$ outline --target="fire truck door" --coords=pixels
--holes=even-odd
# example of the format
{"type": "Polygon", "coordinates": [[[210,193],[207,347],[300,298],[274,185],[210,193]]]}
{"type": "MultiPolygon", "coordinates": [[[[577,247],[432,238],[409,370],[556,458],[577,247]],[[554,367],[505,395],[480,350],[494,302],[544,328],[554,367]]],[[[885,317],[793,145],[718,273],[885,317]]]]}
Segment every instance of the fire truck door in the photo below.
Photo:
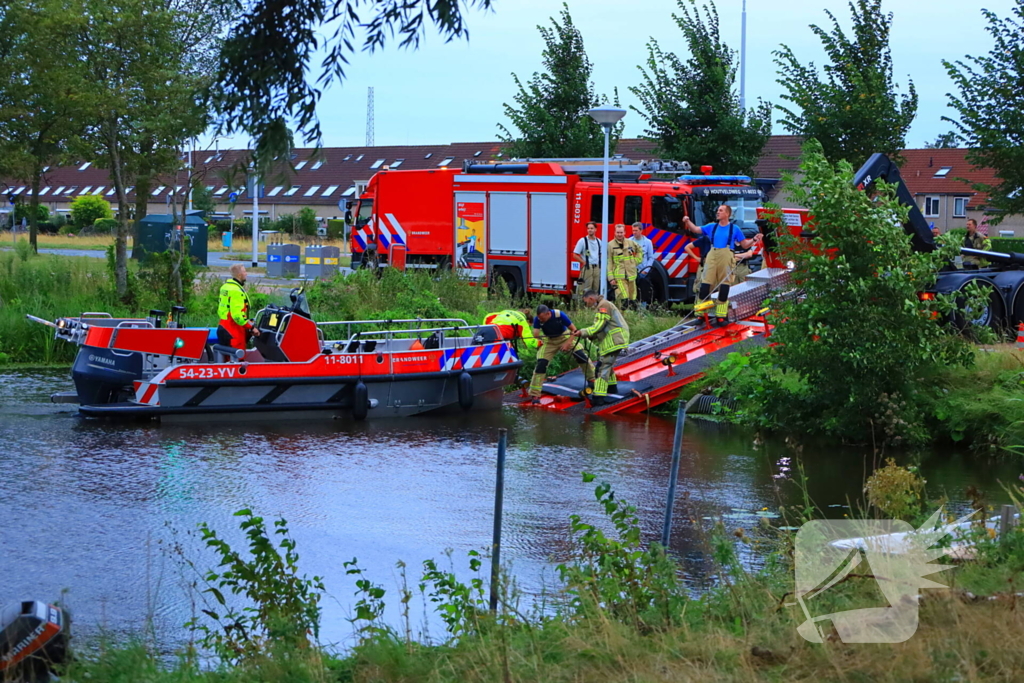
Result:
{"type": "Polygon", "coordinates": [[[531,288],[566,290],[568,283],[568,236],[567,199],[565,193],[530,193],[530,239],[528,260],[529,268],[528,277],[531,288]]]}
{"type": "Polygon", "coordinates": [[[486,276],[487,235],[485,213],[486,194],[482,192],[455,192],[454,236],[455,248],[455,267],[460,276],[474,280],[483,281],[486,276]]]}
{"type": "Polygon", "coordinates": [[[500,254],[524,255],[527,251],[527,194],[523,192],[489,192],[489,241],[488,250],[491,255],[500,254]]]}

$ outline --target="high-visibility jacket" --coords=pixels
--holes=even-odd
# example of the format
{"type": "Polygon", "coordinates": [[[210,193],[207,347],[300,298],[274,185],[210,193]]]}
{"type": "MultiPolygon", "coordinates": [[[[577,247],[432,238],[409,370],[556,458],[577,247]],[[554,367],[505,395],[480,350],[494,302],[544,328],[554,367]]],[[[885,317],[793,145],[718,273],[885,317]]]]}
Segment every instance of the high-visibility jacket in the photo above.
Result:
{"type": "Polygon", "coordinates": [[[221,321],[228,321],[242,327],[249,327],[250,303],[242,284],[232,277],[221,286],[219,299],[218,316],[221,321]]]}
{"type": "Polygon", "coordinates": [[[643,249],[628,237],[622,240],[615,239],[609,242],[608,249],[608,263],[609,271],[607,276],[611,279],[637,279],[637,267],[643,258],[643,249]]]}
{"type": "Polygon", "coordinates": [[[504,339],[509,340],[520,337],[529,348],[537,348],[538,340],[534,337],[530,323],[520,311],[514,310],[504,310],[499,312],[489,314],[484,319],[484,324],[497,326],[504,339]]]}
{"type": "Polygon", "coordinates": [[[587,338],[592,338],[597,344],[598,355],[603,356],[619,351],[627,347],[629,343],[629,327],[618,308],[607,300],[602,298],[597,305],[597,314],[593,324],[582,331],[582,337],[587,338]]]}

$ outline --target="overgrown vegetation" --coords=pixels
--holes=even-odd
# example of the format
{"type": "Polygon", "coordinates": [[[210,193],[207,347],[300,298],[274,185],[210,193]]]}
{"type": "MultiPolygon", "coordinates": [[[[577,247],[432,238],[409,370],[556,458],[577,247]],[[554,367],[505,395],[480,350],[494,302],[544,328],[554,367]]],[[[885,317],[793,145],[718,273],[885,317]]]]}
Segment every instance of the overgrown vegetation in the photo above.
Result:
{"type": "MultiPolygon", "coordinates": [[[[924,591],[920,603],[920,626],[909,642],[891,645],[844,645],[834,633],[822,643],[807,643],[796,631],[806,614],[793,604],[793,524],[807,521],[805,514],[786,520],[787,510],[763,517],[754,528],[729,530],[720,522],[691,522],[698,543],[706,555],[715,587],[694,597],[678,560],[655,543],[645,543],[634,506],[618,497],[604,482],[594,491],[607,519],[593,520],[573,514],[559,584],[530,607],[524,607],[509,577],[502,583],[497,612],[489,612],[481,572],[487,557],[470,551],[468,572],[440,568],[435,560],[424,561],[421,578],[410,586],[405,563],[397,563],[398,586],[394,594],[368,577],[355,560],[344,563],[346,572],[358,576],[352,621],[357,641],[343,653],[317,643],[317,609],[325,585],[298,572],[298,555],[283,519],[275,523],[276,544],[260,518],[241,510],[249,553],[241,554],[203,527],[221,565],[196,586],[220,605],[219,588],[243,584],[240,622],[260,623],[286,606],[301,610],[286,638],[251,638],[241,647],[222,647],[237,636],[237,625],[217,614],[199,618],[216,647],[202,651],[189,647],[174,661],[142,644],[108,644],[98,652],[81,652],[62,680],[231,681],[567,681],[648,680],[652,681],[1011,680],[1024,663],[1018,645],[1024,625],[1005,580],[1024,566],[1024,532],[1018,527],[999,540],[980,530],[972,535],[977,557],[940,575],[952,588],[924,591]],[[415,599],[436,612],[446,630],[440,635],[415,632],[409,622],[409,603],[415,599]],[[766,558],[762,569],[751,571],[738,560],[744,545],[766,558]],[[382,619],[388,601],[400,607],[399,624],[382,619]]],[[[868,573],[851,575],[807,602],[814,614],[822,615],[881,604],[876,582],[885,579],[868,573]]],[[[922,511],[927,496],[911,471],[889,464],[906,508],[922,511]]]]}
{"type": "Polygon", "coordinates": [[[972,296],[961,302],[937,295],[931,298],[918,296],[930,290],[943,263],[952,258],[956,246],[946,246],[933,253],[915,252],[901,227],[908,211],[895,200],[893,187],[880,187],[873,196],[854,187],[850,163],[829,164],[815,141],[804,149],[803,180],[793,189],[796,203],[808,207],[815,219],[812,239],[804,243],[776,222],[785,256],[796,264],[791,277],[802,295],[775,301],[773,346],[746,356],[733,355],[706,382],[740,402],[740,419],[761,428],[796,434],[817,434],[853,442],[903,446],[923,443],[937,436],[936,427],[961,422],[948,433],[963,435],[962,411],[950,412],[950,392],[936,393],[941,385],[974,376],[975,352],[956,326],[939,323],[953,312],[978,305],[972,296]]]}

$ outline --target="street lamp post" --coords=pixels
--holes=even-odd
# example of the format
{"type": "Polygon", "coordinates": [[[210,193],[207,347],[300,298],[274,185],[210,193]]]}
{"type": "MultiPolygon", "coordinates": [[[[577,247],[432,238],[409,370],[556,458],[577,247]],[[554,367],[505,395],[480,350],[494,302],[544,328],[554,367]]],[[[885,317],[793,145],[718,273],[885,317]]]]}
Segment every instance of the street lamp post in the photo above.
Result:
{"type": "Polygon", "coordinates": [[[622,109],[609,105],[603,105],[589,110],[589,115],[602,127],[604,134],[603,179],[602,230],[602,236],[605,247],[605,253],[601,259],[601,271],[600,292],[603,298],[607,295],[607,257],[608,253],[607,246],[609,242],[608,234],[609,178],[609,141],[611,129],[627,112],[622,109]]]}

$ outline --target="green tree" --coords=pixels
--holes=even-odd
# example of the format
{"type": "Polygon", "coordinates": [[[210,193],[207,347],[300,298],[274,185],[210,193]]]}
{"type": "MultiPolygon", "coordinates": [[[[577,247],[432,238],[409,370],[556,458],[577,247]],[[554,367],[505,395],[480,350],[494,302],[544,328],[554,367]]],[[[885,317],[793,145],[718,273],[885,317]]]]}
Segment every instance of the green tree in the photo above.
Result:
{"type": "Polygon", "coordinates": [[[216,205],[212,192],[202,184],[197,184],[192,190],[192,203],[193,209],[203,211],[208,218],[215,211],[216,205]]]}
{"type": "Polygon", "coordinates": [[[114,215],[109,202],[99,196],[93,195],[83,195],[74,199],[70,205],[71,216],[74,224],[80,228],[93,225],[96,220],[112,218],[114,215]]]}
{"type": "Polygon", "coordinates": [[[316,235],[316,230],[319,224],[319,219],[317,218],[316,211],[310,207],[303,207],[299,212],[296,218],[296,226],[301,233],[308,236],[316,235]]]}
{"type": "Polygon", "coordinates": [[[949,311],[954,303],[942,297],[935,301],[922,301],[917,294],[930,289],[941,266],[958,250],[953,245],[930,253],[915,252],[902,227],[909,211],[895,199],[895,186],[878,187],[872,195],[853,186],[853,167],[846,160],[831,166],[817,140],[804,145],[801,182],[792,189],[793,201],[814,216],[813,237],[805,244],[781,228],[786,259],[796,263],[792,276],[805,296],[778,302],[777,319],[781,321],[773,334],[772,363],[799,380],[799,388],[772,376],[759,387],[762,411],[782,427],[814,428],[834,436],[863,440],[875,428],[892,428],[894,437],[907,440],[922,417],[915,413],[914,391],[923,372],[940,364],[969,364],[974,357],[970,346],[947,327],[937,324],[932,313],[949,311]]]}
{"type": "Polygon", "coordinates": [[[681,15],[673,14],[673,19],[681,31],[689,51],[689,58],[685,61],[672,52],[665,52],[653,38],[649,41],[646,68],[640,67],[643,83],[629,89],[640,101],[640,107],[631,107],[646,120],[645,136],[657,143],[659,154],[665,159],[688,160],[695,164],[711,164],[717,171],[725,173],[752,173],[771,132],[771,104],[762,102],[744,113],[734,91],[736,75],[735,54],[720,38],[719,18],[714,4],[705,5],[703,19],[693,0],[677,0],[681,15]]]}
{"type": "Polygon", "coordinates": [[[990,10],[981,10],[988,22],[987,31],[991,37],[991,49],[986,56],[970,56],[956,62],[942,61],[959,93],[948,95],[950,106],[958,113],[959,121],[942,117],[953,124],[969,149],[966,158],[975,165],[995,169],[997,180],[994,184],[975,183],[974,189],[988,193],[995,213],[990,219],[991,224],[998,224],[1008,215],[1024,213],[1024,132],[1024,89],[1021,85],[1024,74],[1024,0],[1016,0],[1010,17],[1001,18],[990,10]]]}
{"type": "Polygon", "coordinates": [[[801,64],[792,50],[784,45],[774,53],[780,76],[778,82],[786,89],[781,98],[792,103],[794,108],[778,106],[783,114],[781,125],[792,134],[819,140],[829,162],[844,160],[856,166],[862,163],[874,152],[882,152],[897,160],[905,144],[906,134],[916,115],[918,99],[913,82],[908,80],[907,95],[899,95],[894,84],[889,38],[893,15],[882,11],[882,0],[855,0],[849,3],[853,25],[853,36],[846,36],[832,12],[824,11],[834,24],[830,33],[815,24],[809,27],[820,40],[829,61],[820,74],[813,63],[801,64]]]}
{"type": "Polygon", "coordinates": [[[959,139],[955,132],[947,132],[937,136],[933,142],[925,143],[924,147],[927,149],[936,149],[959,148],[959,139]]]}
{"type": "MultiPolygon", "coordinates": [[[[505,154],[514,157],[603,157],[603,130],[589,115],[589,110],[608,100],[596,94],[591,78],[592,66],[585,52],[582,36],[573,23],[567,5],[563,4],[560,23],[551,17],[551,27],[537,26],[546,45],[541,55],[545,73],[536,73],[525,86],[517,75],[512,74],[519,92],[514,96],[515,105],[505,104],[503,109],[517,133],[513,133],[504,125],[498,124],[505,154]]],[[[620,124],[614,131],[610,143],[612,150],[622,128],[620,124]]]]}
{"type": "Polygon", "coordinates": [[[0,35],[0,60],[5,66],[0,72],[0,174],[25,182],[31,188],[25,194],[30,209],[26,211],[29,227],[29,240],[33,249],[37,249],[37,231],[40,202],[39,195],[45,168],[66,161],[68,148],[85,129],[81,103],[76,95],[83,87],[80,75],[66,65],[74,63],[77,49],[74,33],[82,21],[81,15],[58,0],[14,0],[0,9],[3,25],[0,35]]]}
{"type": "Polygon", "coordinates": [[[370,53],[383,47],[389,38],[398,37],[400,46],[416,48],[427,27],[433,24],[446,41],[469,37],[463,15],[463,6],[489,10],[493,0],[409,0],[395,1],[335,0],[254,0],[231,29],[220,56],[218,76],[212,86],[215,104],[220,115],[218,132],[228,135],[243,133],[251,137],[254,154],[257,158],[278,156],[290,145],[292,133],[287,124],[293,120],[297,131],[307,143],[319,142],[320,130],[316,115],[316,105],[323,90],[344,77],[349,55],[356,50],[358,32],[362,38],[361,48],[370,53]],[[322,49],[326,54],[318,77],[310,77],[311,62],[322,49]],[[319,33],[325,24],[332,24],[331,36],[324,41],[319,33]]]}
{"type": "MultiPolygon", "coordinates": [[[[18,202],[14,208],[14,218],[15,222],[19,222],[24,218],[29,219],[32,212],[32,203],[26,204],[23,202],[18,202]]],[[[50,212],[48,207],[44,205],[36,203],[35,210],[36,220],[36,224],[48,221],[50,216],[50,212]]]]}
{"type": "MultiPolygon", "coordinates": [[[[115,240],[115,284],[118,297],[127,298],[127,239],[129,232],[127,190],[142,168],[155,163],[154,154],[180,166],[178,151],[185,141],[200,134],[208,123],[208,113],[201,96],[202,91],[209,83],[199,61],[180,44],[188,32],[188,23],[206,20],[199,5],[171,7],[163,0],[79,0],[88,19],[88,32],[80,36],[81,66],[87,73],[92,86],[88,94],[93,107],[93,121],[87,141],[93,154],[102,159],[108,169],[117,200],[119,225],[115,240]]],[[[148,199],[149,192],[137,189],[136,194],[148,199]]]]}

